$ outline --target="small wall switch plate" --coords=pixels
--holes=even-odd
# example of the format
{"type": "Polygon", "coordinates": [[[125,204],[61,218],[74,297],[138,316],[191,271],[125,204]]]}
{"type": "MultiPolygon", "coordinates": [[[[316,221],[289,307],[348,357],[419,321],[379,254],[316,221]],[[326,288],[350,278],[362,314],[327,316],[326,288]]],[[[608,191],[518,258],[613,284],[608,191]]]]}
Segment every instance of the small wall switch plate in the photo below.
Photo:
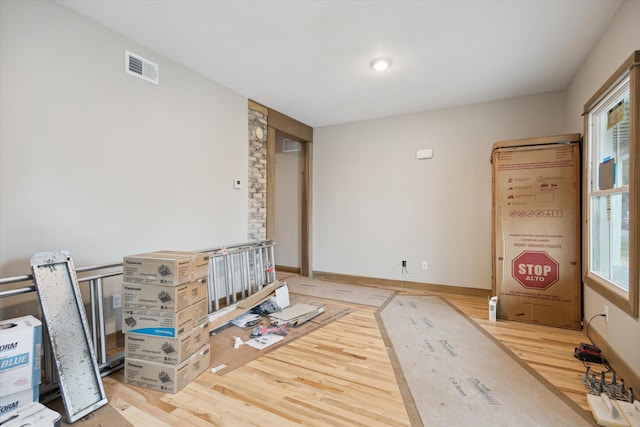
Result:
{"type": "Polygon", "coordinates": [[[233,188],[236,189],[241,189],[242,187],[242,183],[240,179],[234,179],[233,184],[233,188]]]}
{"type": "Polygon", "coordinates": [[[424,270],[428,270],[428,262],[426,261],[422,261],[421,264],[421,268],[424,270]]]}

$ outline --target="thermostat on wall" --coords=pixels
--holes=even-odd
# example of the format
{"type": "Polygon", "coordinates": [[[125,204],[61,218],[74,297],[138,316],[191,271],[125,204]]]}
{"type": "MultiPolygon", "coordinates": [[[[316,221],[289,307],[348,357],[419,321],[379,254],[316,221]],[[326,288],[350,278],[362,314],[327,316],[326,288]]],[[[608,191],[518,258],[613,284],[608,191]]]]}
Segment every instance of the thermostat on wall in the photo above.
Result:
{"type": "Polygon", "coordinates": [[[420,149],[416,151],[416,158],[419,159],[431,159],[433,156],[433,150],[431,149],[420,149]]]}
{"type": "Polygon", "coordinates": [[[242,184],[240,179],[234,179],[233,184],[233,188],[236,189],[240,189],[242,188],[242,184]]]}

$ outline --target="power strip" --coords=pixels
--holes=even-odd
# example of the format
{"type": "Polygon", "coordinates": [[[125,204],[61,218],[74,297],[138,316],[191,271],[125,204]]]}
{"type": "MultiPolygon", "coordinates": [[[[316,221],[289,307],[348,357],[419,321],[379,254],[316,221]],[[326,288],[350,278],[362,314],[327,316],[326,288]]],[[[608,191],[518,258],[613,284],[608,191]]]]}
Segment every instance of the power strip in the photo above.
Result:
{"type": "Polygon", "coordinates": [[[603,393],[599,396],[588,394],[587,399],[588,404],[597,423],[602,426],[617,427],[640,427],[640,402],[636,401],[633,404],[616,400],[609,399],[607,395],[603,393]]]}
{"type": "Polygon", "coordinates": [[[636,401],[632,404],[628,402],[616,401],[616,403],[627,420],[630,427],[640,427],[640,401],[636,401]]]}
{"type": "Polygon", "coordinates": [[[604,359],[601,353],[601,349],[596,346],[584,343],[580,343],[579,347],[575,347],[574,351],[574,355],[577,359],[588,362],[597,363],[604,363],[604,359]]]}
{"type": "Polygon", "coordinates": [[[633,388],[626,386],[624,379],[617,380],[614,372],[611,377],[611,381],[606,381],[604,372],[599,375],[594,374],[590,374],[591,369],[589,366],[584,375],[580,374],[578,376],[587,390],[587,393],[598,396],[604,393],[610,399],[624,402],[628,402],[633,404],[635,400],[634,395],[633,388]]]}

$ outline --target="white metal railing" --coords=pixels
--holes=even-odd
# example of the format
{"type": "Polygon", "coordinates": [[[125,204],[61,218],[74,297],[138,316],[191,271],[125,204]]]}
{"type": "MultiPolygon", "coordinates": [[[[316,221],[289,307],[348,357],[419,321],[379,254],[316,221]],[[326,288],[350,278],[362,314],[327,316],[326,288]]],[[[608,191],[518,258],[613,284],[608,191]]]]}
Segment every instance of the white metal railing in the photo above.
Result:
{"type": "MultiPolygon", "coordinates": [[[[228,305],[244,298],[259,290],[265,285],[276,280],[274,249],[276,242],[268,240],[259,242],[240,244],[197,251],[210,254],[208,284],[208,309],[210,313],[220,310],[221,301],[228,305]]],[[[105,376],[123,367],[124,350],[108,356],[107,351],[103,280],[122,275],[122,262],[77,268],[78,282],[83,290],[88,288],[89,300],[85,305],[90,324],[90,328],[94,348],[101,375],[105,376]]],[[[45,324],[43,342],[43,365],[45,373],[44,380],[40,387],[41,400],[45,401],[57,397],[58,383],[54,358],[50,348],[48,333],[45,324]]],[[[0,298],[11,298],[16,296],[35,292],[36,288],[31,274],[0,279],[0,298]]]]}
{"type": "Polygon", "coordinates": [[[226,300],[226,305],[237,302],[238,296],[242,299],[249,296],[263,285],[276,280],[274,251],[275,241],[265,241],[254,244],[237,246],[232,248],[221,248],[210,251],[209,292],[209,313],[219,310],[221,297],[226,300]]]}

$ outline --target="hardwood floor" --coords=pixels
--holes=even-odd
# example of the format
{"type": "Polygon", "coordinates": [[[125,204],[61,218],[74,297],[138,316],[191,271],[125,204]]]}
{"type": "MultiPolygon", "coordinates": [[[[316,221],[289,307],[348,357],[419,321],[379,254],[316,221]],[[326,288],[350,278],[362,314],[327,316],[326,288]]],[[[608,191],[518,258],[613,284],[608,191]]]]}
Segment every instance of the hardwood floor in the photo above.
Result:
{"type": "MultiPolygon", "coordinates": [[[[105,388],[111,405],[135,426],[233,426],[256,425],[283,426],[295,425],[316,426],[406,426],[419,424],[413,415],[407,412],[388,352],[375,317],[376,307],[344,304],[352,307],[352,312],[331,323],[222,376],[207,371],[179,393],[171,395],[124,384],[122,370],[104,379],[105,388]]],[[[429,292],[442,296],[495,337],[559,390],[587,410],[584,388],[577,375],[584,372],[584,366],[572,356],[574,346],[585,339],[582,332],[504,321],[488,322],[487,298],[429,292]]]]}

